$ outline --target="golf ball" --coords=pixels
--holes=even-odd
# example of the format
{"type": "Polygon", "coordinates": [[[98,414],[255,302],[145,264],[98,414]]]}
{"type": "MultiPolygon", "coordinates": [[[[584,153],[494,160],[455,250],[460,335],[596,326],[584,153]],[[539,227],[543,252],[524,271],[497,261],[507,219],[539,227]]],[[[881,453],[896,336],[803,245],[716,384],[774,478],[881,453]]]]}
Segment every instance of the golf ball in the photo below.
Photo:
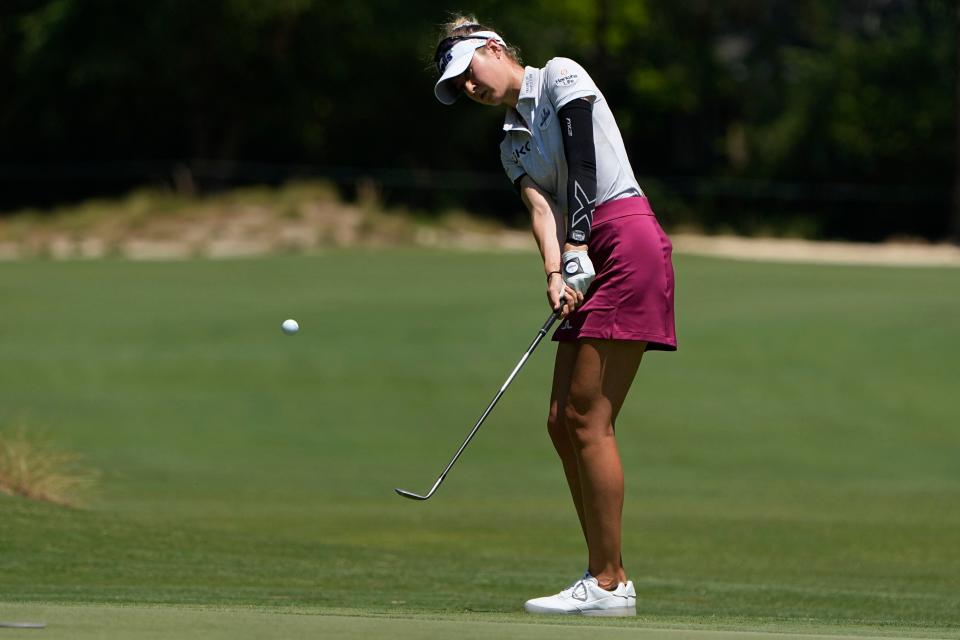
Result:
{"type": "Polygon", "coordinates": [[[293,335],[299,331],[299,325],[297,321],[293,319],[287,319],[283,321],[281,327],[283,332],[288,335],[293,335]]]}

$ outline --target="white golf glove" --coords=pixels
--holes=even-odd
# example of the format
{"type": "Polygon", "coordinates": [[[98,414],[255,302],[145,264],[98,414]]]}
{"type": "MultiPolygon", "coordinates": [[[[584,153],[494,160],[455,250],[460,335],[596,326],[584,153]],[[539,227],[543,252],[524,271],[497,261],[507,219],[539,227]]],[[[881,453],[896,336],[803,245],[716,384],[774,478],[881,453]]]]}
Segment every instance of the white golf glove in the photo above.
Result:
{"type": "Polygon", "coordinates": [[[582,250],[572,250],[562,253],[562,276],[565,283],[572,289],[585,295],[596,274],[594,267],[586,251],[582,250]]]}

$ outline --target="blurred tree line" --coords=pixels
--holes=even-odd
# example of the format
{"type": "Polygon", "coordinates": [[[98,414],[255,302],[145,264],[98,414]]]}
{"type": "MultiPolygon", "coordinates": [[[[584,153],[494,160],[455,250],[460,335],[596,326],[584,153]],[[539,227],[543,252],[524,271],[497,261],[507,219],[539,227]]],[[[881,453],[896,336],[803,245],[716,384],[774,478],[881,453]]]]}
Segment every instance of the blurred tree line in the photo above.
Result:
{"type": "MultiPolygon", "coordinates": [[[[0,211],[122,191],[140,184],[169,184],[183,190],[210,189],[247,182],[277,182],[299,175],[326,176],[349,188],[368,175],[387,200],[432,212],[455,205],[517,222],[523,211],[498,167],[501,111],[463,103],[447,109],[433,99],[432,52],[440,25],[457,6],[444,2],[296,0],[145,0],[3,0],[0,9],[0,211]]],[[[958,6],[945,0],[529,0],[522,2],[477,0],[467,8],[522,49],[525,63],[540,66],[556,55],[576,58],[591,72],[617,116],[638,177],[666,222],[693,224],[709,230],[768,231],[863,239],[908,235],[934,239],[960,236],[957,148],[958,6]]]]}

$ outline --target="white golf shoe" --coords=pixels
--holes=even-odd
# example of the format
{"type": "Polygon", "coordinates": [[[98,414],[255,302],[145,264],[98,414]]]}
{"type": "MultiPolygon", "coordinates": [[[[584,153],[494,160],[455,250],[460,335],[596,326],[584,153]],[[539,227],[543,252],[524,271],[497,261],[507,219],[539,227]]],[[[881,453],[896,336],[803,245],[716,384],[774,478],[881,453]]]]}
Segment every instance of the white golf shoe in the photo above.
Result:
{"type": "Polygon", "coordinates": [[[530,613],[549,614],[577,614],[589,616],[636,616],[636,592],[632,581],[619,584],[615,590],[610,591],[600,588],[596,579],[587,572],[583,577],[575,582],[568,588],[555,595],[528,600],[525,604],[525,610],[530,613]]]}

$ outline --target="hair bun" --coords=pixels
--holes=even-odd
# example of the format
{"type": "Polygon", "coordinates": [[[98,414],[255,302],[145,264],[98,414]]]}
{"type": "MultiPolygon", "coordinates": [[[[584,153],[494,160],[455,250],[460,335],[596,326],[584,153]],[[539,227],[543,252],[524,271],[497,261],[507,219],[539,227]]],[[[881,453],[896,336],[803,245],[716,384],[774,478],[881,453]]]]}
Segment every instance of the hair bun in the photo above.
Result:
{"type": "MultiPolygon", "coordinates": [[[[462,15],[452,14],[448,22],[443,25],[441,34],[438,39],[438,43],[449,37],[462,36],[469,35],[481,31],[489,31],[500,33],[497,29],[490,26],[484,25],[473,14],[462,15]]],[[[519,49],[515,46],[508,44],[503,44],[509,56],[518,64],[523,65],[519,49]]],[[[435,54],[433,57],[435,62],[435,54]]]]}

